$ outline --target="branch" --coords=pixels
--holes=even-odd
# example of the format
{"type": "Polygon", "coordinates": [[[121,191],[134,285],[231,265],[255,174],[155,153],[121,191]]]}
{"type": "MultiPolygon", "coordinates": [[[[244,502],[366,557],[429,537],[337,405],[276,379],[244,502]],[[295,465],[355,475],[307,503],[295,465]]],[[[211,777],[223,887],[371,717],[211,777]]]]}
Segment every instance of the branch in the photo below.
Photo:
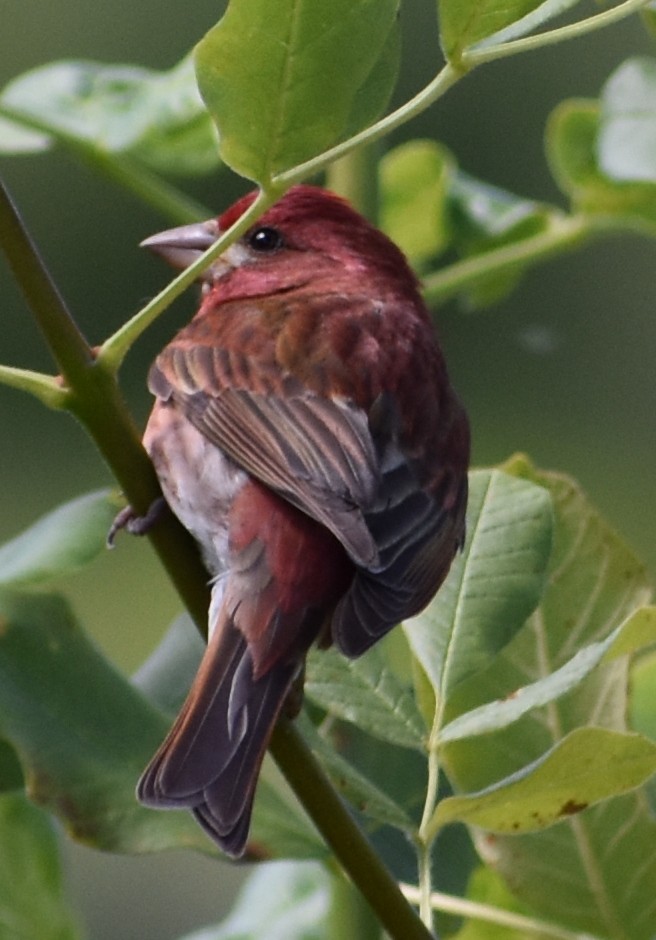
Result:
{"type": "Polygon", "coordinates": [[[16,280],[37,323],[65,379],[90,365],[93,357],[92,351],[75,323],[26,230],[4,185],[0,180],[0,244],[16,280]]]}
{"type": "Polygon", "coordinates": [[[430,940],[433,936],[407,902],[397,883],[356,824],[330,783],[321,766],[310,751],[292,721],[283,717],[274,731],[270,749],[272,755],[326,842],[333,851],[341,864],[376,913],[382,925],[394,940],[430,940]]]}
{"type": "MultiPolygon", "coordinates": [[[[62,373],[65,397],[58,404],[75,414],[85,427],[117,479],[130,503],[138,513],[144,513],[161,492],[156,475],[113,375],[97,361],[94,351],[81,334],[28,234],[4,186],[0,183],[0,243],[29,307],[62,373]]],[[[201,630],[205,629],[209,597],[206,574],[200,565],[196,543],[171,513],[151,531],[151,541],[182,599],[201,630]]]]}

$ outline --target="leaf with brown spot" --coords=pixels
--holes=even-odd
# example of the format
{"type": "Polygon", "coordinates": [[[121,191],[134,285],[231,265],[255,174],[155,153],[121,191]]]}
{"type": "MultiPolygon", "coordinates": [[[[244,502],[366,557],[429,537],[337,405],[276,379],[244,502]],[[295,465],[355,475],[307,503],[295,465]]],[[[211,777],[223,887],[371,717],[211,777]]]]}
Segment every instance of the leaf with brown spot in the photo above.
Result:
{"type": "Polygon", "coordinates": [[[439,804],[430,824],[433,833],[446,824],[458,821],[499,833],[531,832],[556,824],[563,816],[579,812],[590,805],[640,786],[656,771],[656,744],[641,735],[624,733],[593,727],[574,730],[540,758],[522,770],[491,786],[475,793],[447,798],[439,804]]]}

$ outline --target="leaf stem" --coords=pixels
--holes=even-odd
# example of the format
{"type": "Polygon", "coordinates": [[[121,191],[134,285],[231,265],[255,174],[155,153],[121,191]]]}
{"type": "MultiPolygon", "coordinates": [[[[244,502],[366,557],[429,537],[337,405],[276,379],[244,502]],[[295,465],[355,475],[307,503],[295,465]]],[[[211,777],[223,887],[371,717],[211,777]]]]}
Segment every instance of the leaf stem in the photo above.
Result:
{"type": "Polygon", "coordinates": [[[423,278],[424,297],[430,305],[447,300],[482,279],[521,267],[538,259],[543,259],[561,252],[565,248],[580,244],[598,228],[593,219],[582,214],[569,216],[554,212],[551,216],[546,230],[534,236],[493,249],[450,265],[423,278]]]}
{"type": "Polygon", "coordinates": [[[211,212],[158,175],[142,166],[125,154],[108,153],[95,144],[50,123],[36,116],[0,103],[0,116],[21,126],[44,134],[67,147],[81,161],[119,184],[178,224],[194,221],[211,216],[211,212]]]}
{"type": "Polygon", "coordinates": [[[530,51],[567,40],[574,39],[619,21],[647,6],[649,0],[625,0],[617,6],[579,21],[535,35],[521,38],[496,45],[481,44],[464,51],[462,55],[463,65],[470,69],[482,64],[524,52],[530,51]]]}
{"type": "Polygon", "coordinates": [[[267,192],[261,191],[256,200],[228,231],[223,234],[209,249],[192,264],[186,268],[144,307],[104,342],[98,353],[98,360],[112,372],[117,371],[130,348],[141,335],[178,296],[197,279],[204,270],[231,244],[236,241],[279,196],[280,192],[276,190],[267,192]]]}
{"type": "Polygon", "coordinates": [[[417,835],[418,872],[420,891],[420,915],[423,922],[432,930],[433,908],[431,903],[432,889],[432,850],[435,838],[430,825],[437,803],[439,784],[439,756],[437,744],[438,736],[442,721],[443,711],[442,707],[436,707],[432,728],[428,743],[428,775],[423,812],[417,835]]]}
{"type": "MultiPolygon", "coordinates": [[[[553,940],[600,940],[595,936],[574,931],[542,920],[499,908],[492,905],[450,895],[440,892],[432,892],[430,899],[434,909],[447,913],[537,935],[542,940],[547,937],[553,940]]],[[[418,904],[422,893],[421,888],[406,884],[401,884],[401,889],[408,900],[418,904]]]]}
{"type": "Polygon", "coordinates": [[[418,894],[419,914],[422,921],[430,931],[432,930],[433,922],[433,909],[431,905],[432,879],[432,843],[428,843],[421,841],[417,849],[418,868],[419,890],[418,894]]]}
{"type": "Polygon", "coordinates": [[[9,387],[28,392],[38,399],[48,407],[55,409],[62,409],[68,406],[68,394],[56,377],[34,371],[0,365],[0,383],[9,387]]]}

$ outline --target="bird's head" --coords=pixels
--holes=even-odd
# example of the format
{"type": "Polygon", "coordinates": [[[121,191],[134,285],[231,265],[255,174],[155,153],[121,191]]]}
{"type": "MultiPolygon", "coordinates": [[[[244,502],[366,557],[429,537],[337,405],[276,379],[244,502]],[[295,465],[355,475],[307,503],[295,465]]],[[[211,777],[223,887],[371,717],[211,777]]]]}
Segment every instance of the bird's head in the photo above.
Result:
{"type": "MultiPolygon", "coordinates": [[[[205,271],[201,278],[206,288],[218,286],[224,298],[255,296],[297,288],[307,283],[329,285],[338,290],[340,283],[358,285],[370,292],[374,283],[386,292],[415,297],[417,282],[402,253],[387,237],[351,208],[346,201],[327,191],[314,186],[300,185],[291,189],[205,271]]],[[[255,200],[257,193],[251,192],[243,197],[217,218],[164,231],[144,240],[141,244],[181,270],[190,265],[239,219],[255,200]]]]}

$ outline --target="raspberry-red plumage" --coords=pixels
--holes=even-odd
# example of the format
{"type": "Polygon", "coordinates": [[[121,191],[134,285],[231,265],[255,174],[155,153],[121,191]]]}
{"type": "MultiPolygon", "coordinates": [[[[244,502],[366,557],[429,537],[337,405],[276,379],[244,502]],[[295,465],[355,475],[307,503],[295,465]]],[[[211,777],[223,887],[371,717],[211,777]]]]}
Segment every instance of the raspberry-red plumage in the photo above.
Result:
{"type": "MultiPolygon", "coordinates": [[[[251,231],[209,272],[200,311],[157,358],[149,382],[157,398],[145,437],[169,504],[200,543],[214,582],[208,650],[181,715],[140,782],[139,796],[150,805],[190,805],[203,826],[227,852],[239,855],[245,846],[257,773],[277,715],[313,641],[334,642],[348,656],[358,656],[397,623],[422,609],[438,589],[464,536],[469,440],[467,418],[453,390],[414,276],[397,247],[336,196],[308,186],[292,188],[253,228],[268,229],[264,251],[251,231]]],[[[250,194],[219,217],[215,232],[227,229],[253,200],[250,194]]],[[[169,241],[178,261],[181,235],[172,232],[169,241]]],[[[166,238],[155,247],[166,256],[166,238]]]]}

